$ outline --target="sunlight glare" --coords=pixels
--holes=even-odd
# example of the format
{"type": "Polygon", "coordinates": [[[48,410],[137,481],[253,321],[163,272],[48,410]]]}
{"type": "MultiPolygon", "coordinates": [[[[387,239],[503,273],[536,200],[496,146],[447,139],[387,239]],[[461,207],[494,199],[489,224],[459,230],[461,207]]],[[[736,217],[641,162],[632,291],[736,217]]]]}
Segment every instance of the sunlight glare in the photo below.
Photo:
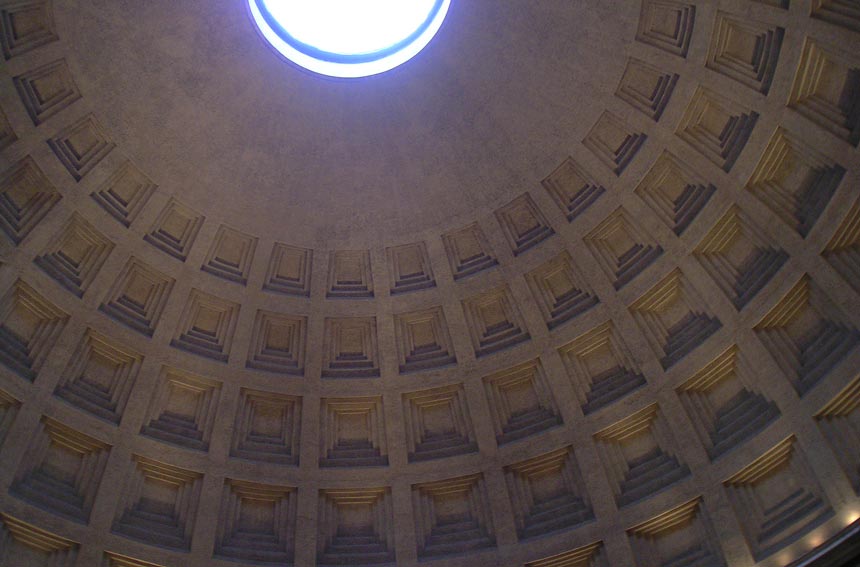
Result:
{"type": "Polygon", "coordinates": [[[355,77],[381,73],[405,62],[426,46],[439,29],[448,9],[450,0],[304,0],[249,0],[252,15],[265,38],[287,58],[312,71],[337,77],[355,77]]]}

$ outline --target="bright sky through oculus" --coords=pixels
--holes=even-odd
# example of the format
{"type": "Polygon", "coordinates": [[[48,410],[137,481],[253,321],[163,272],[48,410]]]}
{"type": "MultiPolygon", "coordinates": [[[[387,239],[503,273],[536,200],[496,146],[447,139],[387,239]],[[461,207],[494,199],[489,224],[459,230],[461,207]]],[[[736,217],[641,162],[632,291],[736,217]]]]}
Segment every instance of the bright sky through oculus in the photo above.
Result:
{"type": "Polygon", "coordinates": [[[437,32],[447,12],[451,0],[249,0],[252,15],[265,38],[282,54],[294,62],[314,72],[337,77],[358,77],[384,72],[407,61],[423,49],[437,32]]]}

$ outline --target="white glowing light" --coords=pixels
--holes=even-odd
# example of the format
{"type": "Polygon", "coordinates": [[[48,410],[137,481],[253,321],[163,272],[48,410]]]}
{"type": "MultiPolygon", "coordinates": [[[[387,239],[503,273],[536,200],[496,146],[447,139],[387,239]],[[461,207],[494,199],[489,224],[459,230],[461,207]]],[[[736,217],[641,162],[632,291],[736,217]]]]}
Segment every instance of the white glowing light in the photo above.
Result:
{"type": "Polygon", "coordinates": [[[381,73],[408,61],[424,48],[438,31],[448,11],[450,0],[248,0],[252,15],[263,36],[283,55],[294,62],[314,72],[337,77],[358,77],[381,73]]]}

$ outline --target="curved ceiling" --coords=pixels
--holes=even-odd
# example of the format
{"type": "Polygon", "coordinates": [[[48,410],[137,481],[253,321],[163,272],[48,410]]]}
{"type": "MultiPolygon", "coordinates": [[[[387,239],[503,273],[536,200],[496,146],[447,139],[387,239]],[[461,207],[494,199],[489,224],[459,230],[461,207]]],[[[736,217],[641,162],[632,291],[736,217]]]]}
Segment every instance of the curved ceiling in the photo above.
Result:
{"type": "Polygon", "coordinates": [[[417,57],[390,72],[357,81],[322,78],[287,63],[259,37],[244,1],[0,0],[0,414],[0,567],[225,567],[238,564],[573,567],[644,566],[784,566],[857,527],[860,516],[860,111],[860,18],[848,0],[669,0],[509,3],[455,0],[437,37],[417,57]]]}
{"type": "Polygon", "coordinates": [[[262,42],[242,2],[73,4],[56,6],[57,28],[62,29],[75,79],[118,143],[147,171],[162,171],[168,189],[205,214],[229,205],[229,222],[251,233],[264,215],[266,226],[285,225],[275,236],[309,246],[327,240],[367,243],[451,225],[534,186],[585,134],[602,110],[600,100],[610,97],[627,59],[619,46],[632,43],[638,15],[619,0],[571,9],[568,1],[501,7],[493,1],[455,4],[435,40],[415,60],[384,75],[365,80],[324,80],[285,62],[262,42]]]}

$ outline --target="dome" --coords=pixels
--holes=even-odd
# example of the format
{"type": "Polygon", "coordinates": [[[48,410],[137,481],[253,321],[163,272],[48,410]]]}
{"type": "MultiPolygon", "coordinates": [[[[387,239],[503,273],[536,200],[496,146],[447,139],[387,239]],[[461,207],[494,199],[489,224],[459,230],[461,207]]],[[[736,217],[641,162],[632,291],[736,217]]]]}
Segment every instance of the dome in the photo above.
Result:
{"type": "Polygon", "coordinates": [[[501,2],[452,0],[434,38],[401,64],[371,76],[349,79],[312,72],[286,59],[261,33],[250,0],[175,2],[4,0],[0,10],[0,567],[189,567],[354,565],[548,567],[805,565],[860,531],[860,22],[854,0],[640,0],[501,2]]]}

